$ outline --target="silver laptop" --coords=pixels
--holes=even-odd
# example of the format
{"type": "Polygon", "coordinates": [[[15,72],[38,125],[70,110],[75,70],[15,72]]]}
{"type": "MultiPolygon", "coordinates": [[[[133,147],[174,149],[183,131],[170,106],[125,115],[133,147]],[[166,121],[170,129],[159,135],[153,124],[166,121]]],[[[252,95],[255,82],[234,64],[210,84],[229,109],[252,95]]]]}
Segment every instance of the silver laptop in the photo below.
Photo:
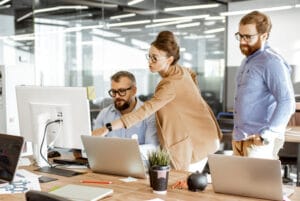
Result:
{"type": "Polygon", "coordinates": [[[283,190],[281,172],[281,164],[279,160],[264,159],[234,156],[223,155],[219,154],[213,154],[208,156],[208,160],[212,181],[212,185],[215,192],[219,193],[240,195],[243,196],[266,199],[282,201],[284,196],[288,196],[293,193],[293,189],[287,189],[286,195],[284,195],[283,190]]]}
{"type": "Polygon", "coordinates": [[[129,176],[139,178],[146,178],[146,172],[140,152],[138,143],[136,139],[113,138],[109,138],[96,136],[92,136],[82,135],[81,137],[87,156],[90,167],[93,172],[126,176],[129,176]]]}

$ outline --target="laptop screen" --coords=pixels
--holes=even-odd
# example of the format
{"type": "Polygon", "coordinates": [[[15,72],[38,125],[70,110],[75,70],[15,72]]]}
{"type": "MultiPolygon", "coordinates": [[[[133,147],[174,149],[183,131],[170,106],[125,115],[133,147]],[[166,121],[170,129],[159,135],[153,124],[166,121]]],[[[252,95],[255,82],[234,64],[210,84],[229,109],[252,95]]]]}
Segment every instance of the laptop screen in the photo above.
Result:
{"type": "Polygon", "coordinates": [[[10,182],[13,180],[17,166],[22,149],[22,148],[24,141],[23,137],[19,136],[15,136],[4,134],[0,134],[0,180],[3,181],[10,182]]]}

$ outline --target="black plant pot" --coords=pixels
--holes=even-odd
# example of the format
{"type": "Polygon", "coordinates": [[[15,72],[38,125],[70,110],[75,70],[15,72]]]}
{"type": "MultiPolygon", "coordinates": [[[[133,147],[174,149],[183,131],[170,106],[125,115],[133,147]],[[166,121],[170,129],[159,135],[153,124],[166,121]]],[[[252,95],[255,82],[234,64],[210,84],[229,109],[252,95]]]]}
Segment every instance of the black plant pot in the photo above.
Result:
{"type": "Polygon", "coordinates": [[[154,193],[161,194],[166,194],[168,185],[168,180],[170,168],[170,166],[153,166],[149,168],[149,173],[150,185],[152,188],[154,193]]]}

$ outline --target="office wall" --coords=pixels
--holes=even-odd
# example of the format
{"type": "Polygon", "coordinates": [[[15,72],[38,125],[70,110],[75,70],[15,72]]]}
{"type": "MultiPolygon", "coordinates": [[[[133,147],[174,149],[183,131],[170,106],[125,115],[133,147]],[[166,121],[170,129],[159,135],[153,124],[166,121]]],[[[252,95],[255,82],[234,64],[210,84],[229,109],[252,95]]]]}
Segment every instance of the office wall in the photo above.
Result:
{"type": "MultiPolygon", "coordinates": [[[[271,18],[273,26],[270,34],[269,43],[276,51],[282,55],[293,68],[292,78],[294,89],[296,94],[300,94],[300,39],[299,35],[300,31],[300,24],[296,21],[300,19],[300,8],[290,8],[292,9],[273,11],[265,11],[271,18]]],[[[238,30],[238,24],[241,18],[244,14],[240,15],[228,16],[227,55],[227,68],[226,88],[227,92],[226,101],[226,109],[232,109],[233,106],[235,74],[244,56],[241,53],[239,47],[239,42],[235,39],[234,35],[238,30]]],[[[252,0],[254,1],[238,2],[229,3],[228,8],[229,11],[248,10],[253,10],[261,8],[266,8],[278,6],[300,4],[300,0],[284,0],[286,1],[278,0],[252,0]]]]}

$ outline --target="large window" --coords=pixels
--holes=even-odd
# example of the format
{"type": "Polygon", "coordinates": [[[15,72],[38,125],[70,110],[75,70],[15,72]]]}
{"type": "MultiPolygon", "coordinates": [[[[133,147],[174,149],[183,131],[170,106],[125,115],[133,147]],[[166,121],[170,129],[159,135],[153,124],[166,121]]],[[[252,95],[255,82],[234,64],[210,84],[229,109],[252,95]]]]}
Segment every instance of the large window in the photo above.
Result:
{"type": "MultiPolygon", "coordinates": [[[[217,112],[222,109],[223,97],[223,89],[225,65],[225,44],[226,34],[225,30],[226,18],[219,14],[227,10],[226,4],[220,4],[215,1],[208,1],[191,0],[187,1],[167,0],[146,0],[142,1],[116,0],[97,1],[79,0],[50,0],[28,1],[12,0],[14,6],[3,10],[14,10],[17,15],[0,14],[0,23],[2,24],[1,16],[8,16],[15,25],[10,33],[5,33],[0,43],[0,51],[8,46],[2,42],[12,42],[14,47],[27,54],[26,61],[35,66],[35,83],[46,85],[81,86],[95,86],[97,98],[96,102],[108,96],[107,92],[110,87],[110,75],[119,70],[129,70],[137,76],[138,95],[146,95],[151,94],[160,78],[157,74],[150,73],[145,55],[148,51],[149,45],[160,31],[167,30],[174,32],[178,39],[181,48],[180,52],[181,56],[179,63],[184,66],[192,68],[198,73],[199,86],[204,96],[217,112]],[[7,36],[11,35],[18,35],[18,40],[7,36]]],[[[14,53],[12,61],[0,60],[0,63],[13,62],[17,65],[24,57],[18,58],[20,53],[14,53]]]]}

